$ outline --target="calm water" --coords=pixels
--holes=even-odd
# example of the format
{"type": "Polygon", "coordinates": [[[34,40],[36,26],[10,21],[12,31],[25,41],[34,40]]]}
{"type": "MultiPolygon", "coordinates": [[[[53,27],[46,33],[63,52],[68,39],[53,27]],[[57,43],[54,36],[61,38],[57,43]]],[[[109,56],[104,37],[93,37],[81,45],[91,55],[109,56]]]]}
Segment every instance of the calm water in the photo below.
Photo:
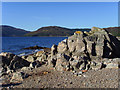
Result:
{"type": "Polygon", "coordinates": [[[37,45],[43,47],[49,47],[49,48],[54,44],[58,44],[58,43],[68,37],[3,37],[2,40],[2,52],[10,52],[18,55],[19,54],[23,53],[26,54],[32,53],[38,50],[23,50],[23,48],[24,48],[37,45]]]}

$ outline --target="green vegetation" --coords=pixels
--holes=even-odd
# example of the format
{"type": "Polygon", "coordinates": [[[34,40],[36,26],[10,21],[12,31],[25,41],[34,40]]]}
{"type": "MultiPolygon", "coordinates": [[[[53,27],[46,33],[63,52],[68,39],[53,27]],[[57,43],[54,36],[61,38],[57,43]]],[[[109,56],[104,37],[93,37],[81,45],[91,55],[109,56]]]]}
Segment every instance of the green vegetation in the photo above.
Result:
{"type": "Polygon", "coordinates": [[[50,26],[46,27],[43,27],[37,30],[38,31],[31,32],[26,34],[25,36],[69,36],[73,35],[75,31],[90,31],[90,29],[70,29],[56,26],[50,26]]]}
{"type": "Polygon", "coordinates": [[[112,34],[112,35],[116,36],[120,36],[120,27],[111,27],[107,28],[104,28],[104,29],[112,34]]]}
{"type": "Polygon", "coordinates": [[[1,25],[0,28],[0,32],[2,32],[2,36],[5,37],[21,37],[30,32],[28,31],[24,31],[26,30],[16,28],[9,26],[5,25],[1,25]]]}

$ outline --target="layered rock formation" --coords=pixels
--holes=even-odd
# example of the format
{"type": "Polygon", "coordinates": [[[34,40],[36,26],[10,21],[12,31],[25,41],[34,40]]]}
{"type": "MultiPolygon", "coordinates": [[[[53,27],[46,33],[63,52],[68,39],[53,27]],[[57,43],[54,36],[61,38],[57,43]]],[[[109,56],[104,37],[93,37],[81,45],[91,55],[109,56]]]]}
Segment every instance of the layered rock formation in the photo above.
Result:
{"type": "MultiPolygon", "coordinates": [[[[104,68],[118,68],[119,63],[120,59],[120,52],[119,54],[120,48],[120,41],[114,36],[103,29],[97,28],[98,27],[93,27],[90,32],[86,32],[76,31],[73,35],[62,41],[57,45],[53,45],[51,48],[51,51],[40,51],[32,55],[30,55],[19,57],[13,54],[7,53],[1,53],[0,55],[2,58],[2,68],[3,68],[2,72],[7,72],[7,73],[16,71],[20,69],[25,73],[25,70],[36,68],[37,68],[43,65],[46,65],[46,67],[49,67],[59,71],[68,71],[79,72],[76,74],[81,74],[91,69],[98,70],[104,68]]],[[[21,76],[21,73],[20,74],[21,76]]]]}
{"type": "Polygon", "coordinates": [[[109,33],[103,29],[97,28],[98,27],[93,27],[90,32],[86,32],[76,31],[73,36],[69,37],[66,39],[62,41],[58,44],[58,46],[53,45],[51,49],[51,59],[49,59],[49,62],[57,61],[52,65],[58,70],[87,70],[95,68],[100,69],[105,67],[107,65],[103,62],[105,61],[104,58],[111,59],[116,58],[120,58],[120,52],[119,54],[120,46],[120,42],[117,38],[113,36],[109,33]],[[54,65],[55,64],[57,65],[54,65]]]}

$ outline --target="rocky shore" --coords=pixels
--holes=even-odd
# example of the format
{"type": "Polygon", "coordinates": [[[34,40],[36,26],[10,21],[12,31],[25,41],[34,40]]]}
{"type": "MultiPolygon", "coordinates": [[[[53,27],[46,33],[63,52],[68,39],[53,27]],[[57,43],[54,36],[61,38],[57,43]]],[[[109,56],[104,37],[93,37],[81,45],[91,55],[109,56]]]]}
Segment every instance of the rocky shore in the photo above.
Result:
{"type": "Polygon", "coordinates": [[[120,64],[120,40],[114,36],[110,33],[101,28],[93,27],[90,32],[86,32],[76,31],[73,35],[62,41],[57,45],[52,45],[51,50],[47,50],[39,51],[36,53],[30,55],[22,56],[20,57],[16,55],[11,53],[3,52],[0,55],[2,59],[1,64],[1,71],[0,75],[1,83],[1,87],[6,88],[118,88],[118,79],[119,81],[118,72],[118,68],[120,67],[119,62],[120,64]]]}

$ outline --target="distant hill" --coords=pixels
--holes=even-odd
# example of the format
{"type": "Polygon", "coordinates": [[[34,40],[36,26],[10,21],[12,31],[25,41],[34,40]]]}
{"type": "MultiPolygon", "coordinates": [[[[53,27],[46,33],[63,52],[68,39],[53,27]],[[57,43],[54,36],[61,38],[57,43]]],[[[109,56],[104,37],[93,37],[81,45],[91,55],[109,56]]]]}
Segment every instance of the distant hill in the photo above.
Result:
{"type": "Polygon", "coordinates": [[[49,27],[44,27],[40,28],[36,31],[31,32],[26,34],[25,36],[69,36],[73,35],[75,31],[90,31],[90,29],[70,29],[62,27],[56,26],[47,26],[49,27]]]}
{"type": "Polygon", "coordinates": [[[10,26],[5,25],[1,25],[0,28],[0,33],[2,30],[2,36],[5,37],[21,37],[30,32],[22,29],[21,29],[10,26]]]}
{"type": "Polygon", "coordinates": [[[107,28],[104,28],[104,29],[112,34],[112,35],[116,36],[120,36],[120,27],[111,27],[107,28]]]}
{"type": "MultiPolygon", "coordinates": [[[[0,33],[2,29],[2,36],[5,37],[18,37],[29,36],[33,37],[46,36],[69,36],[73,35],[75,31],[88,31],[92,30],[87,28],[81,29],[72,29],[56,26],[49,26],[40,28],[37,30],[32,32],[17,28],[10,26],[4,25],[0,25],[0,33]]],[[[120,27],[110,27],[108,28],[104,28],[105,30],[111,33],[115,36],[120,36],[120,27]]]]}

